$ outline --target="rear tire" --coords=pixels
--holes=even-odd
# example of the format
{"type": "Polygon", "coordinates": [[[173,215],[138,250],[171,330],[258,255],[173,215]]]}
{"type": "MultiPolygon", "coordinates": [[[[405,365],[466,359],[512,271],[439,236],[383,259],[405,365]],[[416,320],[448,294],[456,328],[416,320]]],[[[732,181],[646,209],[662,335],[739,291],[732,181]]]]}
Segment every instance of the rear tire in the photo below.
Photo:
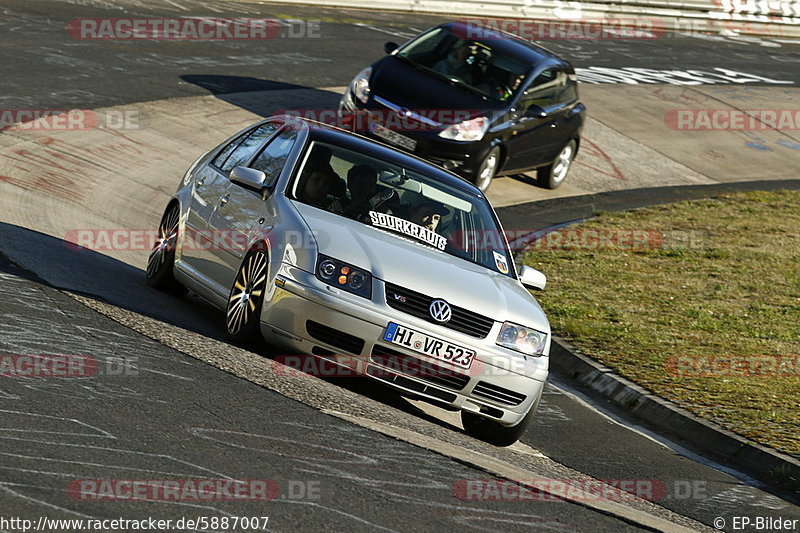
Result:
{"type": "Polygon", "coordinates": [[[253,250],[247,254],[238,271],[231,290],[226,308],[226,323],[228,337],[235,342],[246,344],[254,344],[261,340],[260,329],[260,317],[263,306],[268,268],[267,254],[261,250],[253,250]]]}
{"type": "Polygon", "coordinates": [[[174,274],[175,249],[178,238],[180,211],[179,204],[173,204],[164,214],[160,223],[158,231],[158,239],[148,259],[146,278],[148,285],[159,290],[180,296],[186,294],[187,290],[175,279],[174,274]]]}
{"type": "Polygon", "coordinates": [[[526,415],[519,423],[513,426],[504,426],[488,418],[466,411],[462,410],[461,415],[462,423],[467,434],[473,437],[494,445],[503,447],[512,445],[522,436],[533,419],[537,410],[541,397],[541,392],[539,396],[535,401],[526,415]]]}
{"type": "Polygon", "coordinates": [[[551,164],[547,166],[537,169],[537,183],[542,187],[549,189],[554,189],[561,185],[568,173],[572,162],[577,151],[577,141],[571,140],[564,146],[551,164]]]}

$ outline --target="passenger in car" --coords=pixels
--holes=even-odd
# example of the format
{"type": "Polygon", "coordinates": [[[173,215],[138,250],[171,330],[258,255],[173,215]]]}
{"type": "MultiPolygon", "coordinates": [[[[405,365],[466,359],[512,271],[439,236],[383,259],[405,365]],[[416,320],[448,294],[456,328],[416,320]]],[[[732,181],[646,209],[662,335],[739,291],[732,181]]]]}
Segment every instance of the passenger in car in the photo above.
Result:
{"type": "Polygon", "coordinates": [[[488,70],[485,78],[482,83],[476,85],[476,88],[489,94],[491,97],[500,101],[505,101],[512,97],[514,93],[522,83],[524,76],[518,75],[506,70],[495,67],[488,70]]]}
{"type": "MultiPolygon", "coordinates": [[[[298,199],[304,202],[327,210],[335,200],[335,197],[331,194],[334,182],[334,177],[325,168],[316,168],[309,170],[304,178],[299,187],[298,199]]],[[[339,179],[337,175],[335,179],[339,179]]]]}

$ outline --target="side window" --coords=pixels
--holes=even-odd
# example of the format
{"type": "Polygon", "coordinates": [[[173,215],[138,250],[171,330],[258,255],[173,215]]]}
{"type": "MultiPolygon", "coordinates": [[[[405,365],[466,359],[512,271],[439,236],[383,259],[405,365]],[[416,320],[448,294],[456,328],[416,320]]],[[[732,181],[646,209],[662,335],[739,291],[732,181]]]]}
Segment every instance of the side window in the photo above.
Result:
{"type": "Polygon", "coordinates": [[[538,75],[531,85],[524,93],[523,101],[526,108],[533,105],[545,108],[555,103],[562,84],[566,80],[566,76],[562,73],[555,70],[546,70],[538,75]]]}
{"type": "Polygon", "coordinates": [[[565,80],[563,87],[558,96],[558,103],[563,104],[572,102],[578,99],[577,82],[577,76],[574,74],[564,74],[565,80]]]}
{"type": "Polygon", "coordinates": [[[239,136],[227,145],[216,157],[212,162],[212,164],[220,169],[231,154],[239,145],[250,132],[246,132],[239,136]]]}
{"type": "Polygon", "coordinates": [[[290,128],[286,128],[269,143],[253,163],[251,167],[257,170],[263,171],[267,177],[267,185],[272,186],[280,173],[295,142],[297,135],[296,131],[290,128]]]}
{"type": "MultiPolygon", "coordinates": [[[[254,154],[264,141],[272,135],[278,128],[278,124],[272,122],[268,122],[260,126],[251,132],[230,152],[228,157],[224,161],[220,158],[228,151],[228,147],[215,159],[214,164],[224,172],[227,173],[235,167],[245,164],[254,154]]],[[[235,140],[232,144],[236,144],[235,140]]]]}

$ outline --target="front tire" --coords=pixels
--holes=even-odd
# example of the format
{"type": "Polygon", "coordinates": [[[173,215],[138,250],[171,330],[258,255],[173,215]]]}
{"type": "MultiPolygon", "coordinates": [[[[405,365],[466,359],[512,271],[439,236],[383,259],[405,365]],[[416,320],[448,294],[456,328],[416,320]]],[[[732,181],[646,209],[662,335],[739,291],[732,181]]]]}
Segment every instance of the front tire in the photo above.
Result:
{"type": "Polygon", "coordinates": [[[504,426],[494,421],[482,416],[466,411],[462,410],[461,415],[462,423],[467,434],[473,437],[493,445],[502,447],[509,446],[517,442],[527,429],[534,417],[541,399],[541,393],[523,419],[517,424],[513,426],[504,426]]]}
{"type": "Polygon", "coordinates": [[[494,147],[484,159],[478,169],[475,180],[475,184],[483,193],[488,189],[500,166],[501,151],[499,147],[494,147]]]}
{"type": "Polygon", "coordinates": [[[239,343],[256,343],[260,338],[260,316],[264,300],[268,267],[267,254],[262,250],[253,250],[247,254],[239,269],[230,293],[226,309],[226,319],[227,333],[230,339],[239,343]]]}
{"type": "Polygon", "coordinates": [[[158,231],[158,239],[148,259],[146,278],[148,285],[162,291],[181,296],[186,293],[186,289],[174,278],[175,249],[178,237],[179,228],[180,208],[178,204],[173,204],[164,214],[160,223],[158,231]]]}
{"type": "Polygon", "coordinates": [[[542,187],[549,189],[554,189],[561,185],[568,173],[577,151],[577,141],[571,140],[564,146],[551,164],[537,170],[537,183],[542,187]]]}

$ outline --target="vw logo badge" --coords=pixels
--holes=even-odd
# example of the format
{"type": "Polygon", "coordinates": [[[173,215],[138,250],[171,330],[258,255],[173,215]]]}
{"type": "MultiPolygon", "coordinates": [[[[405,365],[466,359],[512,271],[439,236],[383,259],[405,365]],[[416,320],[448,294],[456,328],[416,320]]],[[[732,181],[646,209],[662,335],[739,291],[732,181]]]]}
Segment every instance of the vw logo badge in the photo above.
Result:
{"type": "Polygon", "coordinates": [[[439,299],[434,299],[429,306],[429,312],[431,317],[438,322],[445,323],[451,319],[452,313],[451,308],[446,301],[439,299]]]}

